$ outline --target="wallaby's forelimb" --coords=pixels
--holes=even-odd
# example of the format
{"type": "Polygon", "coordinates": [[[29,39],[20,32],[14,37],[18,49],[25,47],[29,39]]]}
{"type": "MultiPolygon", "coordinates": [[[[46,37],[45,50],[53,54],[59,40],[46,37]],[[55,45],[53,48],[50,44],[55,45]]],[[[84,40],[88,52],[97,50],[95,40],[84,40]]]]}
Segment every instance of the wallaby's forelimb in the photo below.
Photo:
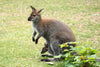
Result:
{"type": "Polygon", "coordinates": [[[37,33],[34,31],[32,38],[33,43],[35,40],[35,38],[33,37],[35,37],[37,33]]]}
{"type": "Polygon", "coordinates": [[[49,40],[51,40],[50,43],[50,47],[52,51],[52,55],[55,56],[60,54],[60,49],[59,42],[56,38],[55,40],[55,37],[53,37],[49,40]]]}
{"type": "Polygon", "coordinates": [[[35,44],[39,43],[38,42],[38,39],[43,35],[39,34],[36,39],[35,44]]]}

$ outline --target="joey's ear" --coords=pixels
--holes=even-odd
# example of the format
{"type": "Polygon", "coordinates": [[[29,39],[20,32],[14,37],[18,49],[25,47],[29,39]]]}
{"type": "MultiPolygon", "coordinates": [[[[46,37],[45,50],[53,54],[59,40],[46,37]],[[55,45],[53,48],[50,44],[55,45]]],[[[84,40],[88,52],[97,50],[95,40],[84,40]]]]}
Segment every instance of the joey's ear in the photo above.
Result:
{"type": "Polygon", "coordinates": [[[43,8],[39,10],[38,13],[39,13],[43,10],[45,9],[43,8]]]}
{"type": "Polygon", "coordinates": [[[46,47],[47,48],[48,48],[48,44],[44,46],[46,47]]]}
{"type": "Polygon", "coordinates": [[[32,11],[36,10],[34,7],[30,6],[32,9],[32,11]]]}

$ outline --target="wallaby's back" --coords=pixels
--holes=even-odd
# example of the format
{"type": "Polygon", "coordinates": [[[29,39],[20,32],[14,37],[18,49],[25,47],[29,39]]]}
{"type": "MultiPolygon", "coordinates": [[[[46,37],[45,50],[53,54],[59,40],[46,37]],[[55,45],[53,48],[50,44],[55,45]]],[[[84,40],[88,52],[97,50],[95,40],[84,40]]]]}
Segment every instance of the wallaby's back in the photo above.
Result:
{"type": "Polygon", "coordinates": [[[56,20],[50,19],[42,19],[38,25],[37,29],[40,31],[43,31],[44,34],[43,37],[48,40],[51,39],[49,38],[53,36],[54,37],[60,41],[62,42],[60,43],[70,42],[71,41],[75,41],[75,37],[73,33],[69,27],[65,24],[62,22],[56,20]]]}

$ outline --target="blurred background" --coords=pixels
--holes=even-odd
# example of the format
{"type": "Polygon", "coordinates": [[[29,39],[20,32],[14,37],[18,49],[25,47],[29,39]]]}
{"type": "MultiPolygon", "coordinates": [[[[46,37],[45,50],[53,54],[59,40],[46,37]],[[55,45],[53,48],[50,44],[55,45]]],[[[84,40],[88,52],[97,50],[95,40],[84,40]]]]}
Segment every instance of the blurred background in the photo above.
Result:
{"type": "Polygon", "coordinates": [[[88,47],[92,46],[91,47],[95,48],[99,51],[97,54],[98,57],[100,57],[100,0],[0,0],[0,67],[48,67],[63,67],[63,62],[58,62],[53,65],[54,66],[47,65],[47,64],[40,61],[41,57],[42,58],[40,53],[45,41],[43,38],[40,38],[39,42],[37,45],[33,42],[32,41],[32,35],[33,31],[32,27],[31,22],[27,22],[29,21],[27,20],[31,12],[32,11],[30,7],[31,5],[38,9],[44,8],[45,9],[41,12],[42,18],[48,18],[55,19],[61,21],[65,23],[71,28],[75,35],[77,40],[77,42],[90,42],[90,44],[84,44],[84,46],[88,47]]]}

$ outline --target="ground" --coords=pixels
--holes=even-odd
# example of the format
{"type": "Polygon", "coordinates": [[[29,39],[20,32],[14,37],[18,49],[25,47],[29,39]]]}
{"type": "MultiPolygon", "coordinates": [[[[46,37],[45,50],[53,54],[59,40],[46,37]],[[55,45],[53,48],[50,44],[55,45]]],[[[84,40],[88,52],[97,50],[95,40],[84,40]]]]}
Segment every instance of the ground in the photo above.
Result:
{"type": "MultiPolygon", "coordinates": [[[[38,9],[44,8],[44,9],[41,14],[42,16],[42,18],[49,18],[58,20],[63,22],[69,26],[71,28],[75,35],[78,42],[88,42],[92,43],[89,45],[85,44],[84,46],[89,47],[91,47],[89,46],[96,48],[99,52],[100,50],[100,12],[100,0],[0,0],[0,67],[61,67],[61,66],[63,67],[63,62],[58,62],[51,66],[52,65],[47,65],[46,63],[40,62],[41,57],[42,58],[40,53],[42,48],[45,41],[43,38],[40,39],[38,44],[37,45],[33,42],[32,41],[32,34],[33,32],[31,22],[27,22],[29,21],[27,20],[31,12],[31,8],[30,7],[31,5],[38,9]]],[[[97,56],[100,57],[100,52],[99,53],[98,51],[97,56]]]]}

